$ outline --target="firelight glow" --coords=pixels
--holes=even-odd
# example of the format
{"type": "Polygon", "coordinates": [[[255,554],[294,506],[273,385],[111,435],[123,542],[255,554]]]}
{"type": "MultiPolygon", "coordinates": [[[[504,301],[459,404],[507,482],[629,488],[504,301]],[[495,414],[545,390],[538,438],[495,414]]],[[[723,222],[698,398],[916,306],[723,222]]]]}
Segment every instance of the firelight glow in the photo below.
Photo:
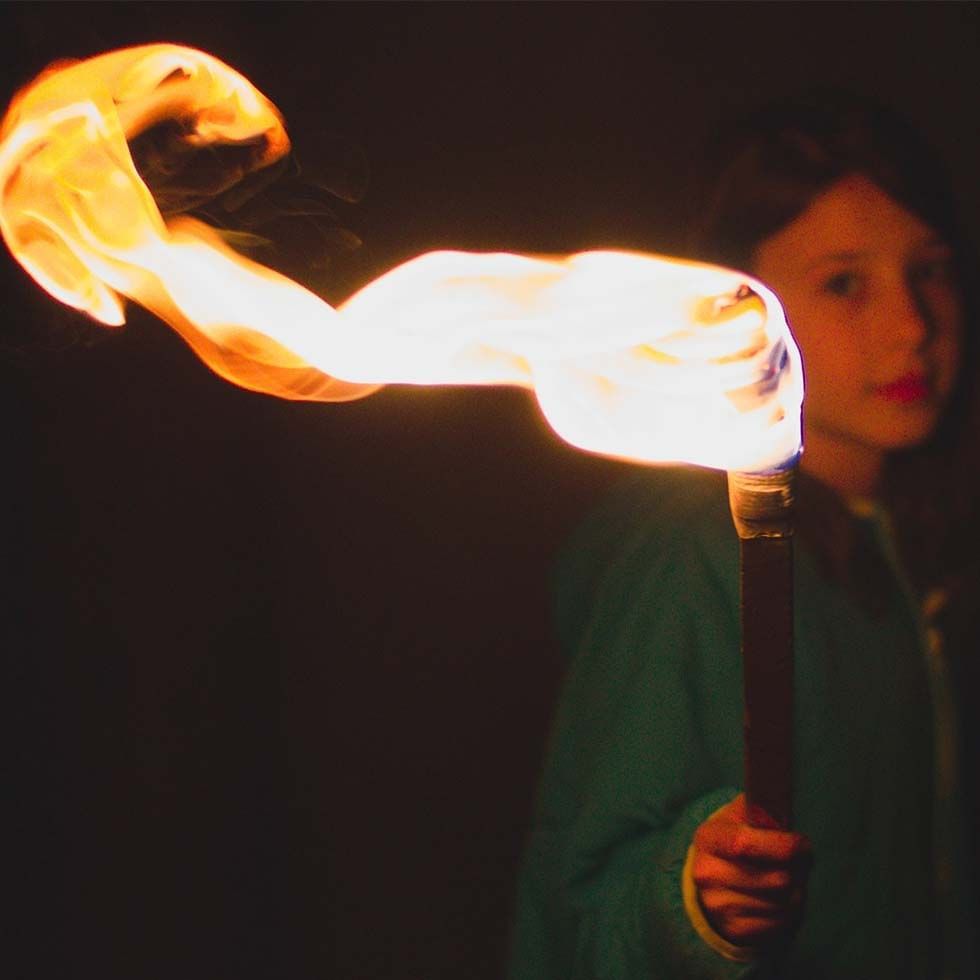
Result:
{"type": "Polygon", "coordinates": [[[234,252],[206,224],[185,216],[165,219],[134,164],[127,141],[168,119],[177,122],[187,146],[229,145],[251,149],[253,167],[265,166],[289,152],[289,141],[277,109],[244,78],[209,54],[175,45],[157,44],[117,51],[48,70],[14,98],[0,128],[0,230],[14,257],[50,295],[111,327],[124,323],[124,299],[138,302],[168,322],[217,374],[245,388],[287,398],[336,402],[366,396],[384,385],[507,384],[533,389],[546,419],[560,436],[579,448],[644,463],[684,462],[732,470],[759,471],[784,465],[798,455],[803,388],[801,359],[776,298],[766,287],[740,272],[661,256],[609,251],[554,257],[446,252],[424,254],[377,278],[336,309],[299,284],[234,252]]]}

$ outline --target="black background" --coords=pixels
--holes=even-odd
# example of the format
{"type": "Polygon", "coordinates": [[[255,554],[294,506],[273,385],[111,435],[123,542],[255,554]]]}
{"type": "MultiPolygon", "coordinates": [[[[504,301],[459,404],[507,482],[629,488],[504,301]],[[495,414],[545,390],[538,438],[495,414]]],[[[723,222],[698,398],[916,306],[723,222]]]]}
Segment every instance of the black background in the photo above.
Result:
{"type": "MultiPolygon", "coordinates": [[[[551,436],[522,392],[389,389],[363,402],[330,406],[285,403],[243,392],[213,377],[162,324],[133,308],[126,328],[112,336],[55,307],[8,257],[2,267],[4,648],[11,862],[4,889],[17,903],[6,961],[21,963],[10,976],[241,980],[254,977],[492,978],[501,974],[513,883],[560,665],[548,622],[547,573],[554,549],[623,466],[572,452],[551,436]]],[[[317,248],[311,229],[297,223],[280,265],[335,300],[406,257],[437,247],[565,252],[605,245],[677,251],[698,148],[716,120],[803,87],[837,83],[884,98],[918,122],[946,158],[974,238],[980,224],[977,123],[980,53],[977,4],[35,4],[3,8],[4,98],[52,60],[160,39],[205,48],[242,71],[281,108],[299,149],[334,135],[363,150],[372,178],[363,202],[339,211],[365,246],[327,269],[297,266],[295,256],[317,248]]]]}

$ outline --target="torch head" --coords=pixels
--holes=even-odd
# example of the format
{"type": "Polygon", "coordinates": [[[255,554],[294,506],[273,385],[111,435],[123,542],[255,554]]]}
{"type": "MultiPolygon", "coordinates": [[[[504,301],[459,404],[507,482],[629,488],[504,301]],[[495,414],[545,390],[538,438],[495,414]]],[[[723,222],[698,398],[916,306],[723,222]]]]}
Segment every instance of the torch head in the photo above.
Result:
{"type": "Polygon", "coordinates": [[[782,467],[762,472],[728,471],[729,502],[734,523],[740,539],[745,540],[756,538],[784,538],[792,535],[795,496],[794,491],[798,457],[795,457],[782,467]]]}

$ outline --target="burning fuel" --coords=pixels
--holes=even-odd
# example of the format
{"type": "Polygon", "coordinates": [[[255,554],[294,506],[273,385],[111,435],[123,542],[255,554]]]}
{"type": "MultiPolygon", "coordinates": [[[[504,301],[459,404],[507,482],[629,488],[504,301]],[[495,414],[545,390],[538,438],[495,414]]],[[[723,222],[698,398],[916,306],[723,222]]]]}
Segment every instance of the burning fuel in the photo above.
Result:
{"type": "Polygon", "coordinates": [[[123,324],[126,299],[141,304],[168,322],[215,372],[239,386],[285,398],[330,401],[364,397],[386,384],[508,384],[533,390],[546,418],[559,435],[579,448],[640,462],[681,462],[748,471],[780,466],[800,451],[801,361],[776,297],[762,285],[732,270],[659,256],[609,251],[546,258],[500,253],[438,252],[420,256],[379,277],[336,309],[295,282],[234,252],[204,223],[188,217],[165,218],[134,165],[128,142],[154,126],[173,119],[188,146],[244,147],[243,169],[267,167],[290,150],[280,113],[247,80],[209,54],[161,43],[123,50],[48,70],[13,99],[0,129],[0,230],[14,257],[52,297],[110,326],[123,324]]]}

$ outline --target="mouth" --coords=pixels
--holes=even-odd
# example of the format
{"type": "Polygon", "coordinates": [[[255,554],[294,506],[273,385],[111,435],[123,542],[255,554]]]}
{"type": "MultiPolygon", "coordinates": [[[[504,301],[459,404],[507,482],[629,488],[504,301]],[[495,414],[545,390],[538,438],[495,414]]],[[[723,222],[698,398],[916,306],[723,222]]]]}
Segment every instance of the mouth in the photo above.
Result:
{"type": "Polygon", "coordinates": [[[932,385],[926,373],[911,372],[876,389],[876,395],[888,401],[900,404],[909,404],[925,400],[932,394],[932,385]]]}

